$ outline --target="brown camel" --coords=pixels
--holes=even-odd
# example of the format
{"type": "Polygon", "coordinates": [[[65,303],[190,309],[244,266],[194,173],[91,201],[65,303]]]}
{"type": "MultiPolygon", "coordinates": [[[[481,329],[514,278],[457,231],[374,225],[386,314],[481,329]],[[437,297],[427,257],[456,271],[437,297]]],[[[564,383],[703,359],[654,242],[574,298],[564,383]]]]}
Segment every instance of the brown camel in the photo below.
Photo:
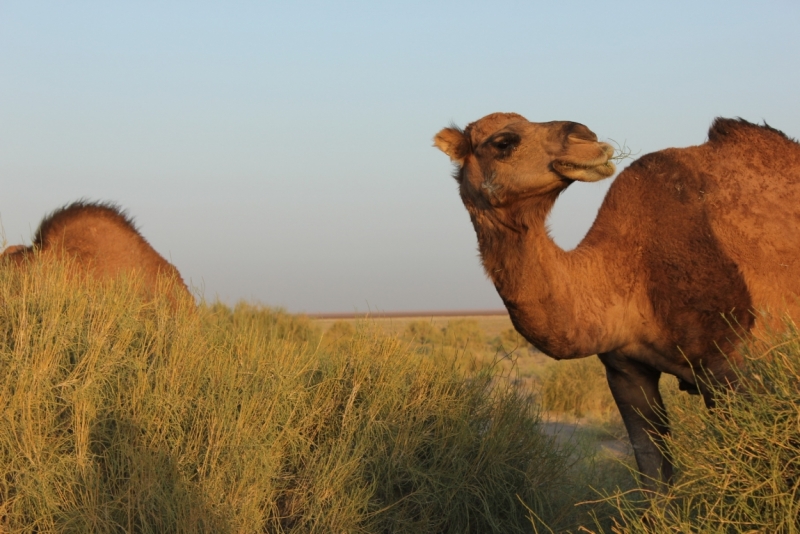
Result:
{"type": "Polygon", "coordinates": [[[170,297],[177,305],[177,299],[189,301],[193,300],[177,269],[154,250],[138,231],[129,217],[114,204],[78,201],[55,211],[43,219],[36,233],[31,247],[16,245],[6,248],[0,257],[6,261],[21,266],[25,265],[35,252],[44,259],[71,257],[80,266],[93,276],[100,279],[126,274],[140,273],[143,278],[143,290],[147,296],[155,295],[159,276],[172,277],[171,285],[174,292],[170,297]]]}
{"type": "Polygon", "coordinates": [[[540,350],[559,360],[598,354],[606,368],[608,382],[627,429],[646,488],[657,489],[670,480],[674,468],[658,447],[669,427],[658,385],[662,372],[677,376],[682,389],[702,393],[708,407],[714,405],[708,382],[732,384],[735,378],[728,361],[738,361],[739,333],[764,334],[765,329],[780,326],[785,315],[800,319],[800,145],[775,129],[738,120],[716,118],[703,145],[680,149],[673,148],[646,155],[629,166],[613,183],[588,234],[576,249],[564,252],[549,237],[545,220],[559,194],[575,180],[591,182],[613,175],[612,148],[583,125],[570,122],[531,123],[518,114],[495,113],[462,129],[445,128],[436,135],[435,143],[457,166],[455,177],[476,232],[483,264],[506,306],[517,330],[540,350]]]}

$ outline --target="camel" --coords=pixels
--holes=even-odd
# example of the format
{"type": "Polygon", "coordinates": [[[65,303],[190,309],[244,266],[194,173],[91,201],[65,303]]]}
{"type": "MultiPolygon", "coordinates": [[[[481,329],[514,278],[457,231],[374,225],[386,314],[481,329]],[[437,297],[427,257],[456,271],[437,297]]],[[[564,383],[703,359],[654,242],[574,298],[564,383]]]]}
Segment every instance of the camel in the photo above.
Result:
{"type": "Polygon", "coordinates": [[[124,274],[140,273],[143,278],[143,291],[148,298],[156,294],[159,276],[172,277],[170,298],[176,306],[178,300],[194,301],[176,268],[155,251],[139,232],[127,214],[114,204],[77,201],[55,211],[44,218],[40,224],[31,246],[15,245],[7,247],[0,256],[4,262],[21,267],[27,264],[35,253],[43,259],[55,259],[72,258],[78,266],[97,279],[107,279],[124,274]]]}
{"type": "Polygon", "coordinates": [[[613,149],[584,125],[572,122],[532,123],[516,113],[494,113],[461,129],[448,127],[436,134],[433,143],[455,162],[460,195],[476,231],[482,263],[507,308],[515,328],[538,349],[558,360],[598,355],[605,367],[608,383],[627,430],[645,489],[662,492],[673,476],[673,465],[661,446],[670,428],[658,386],[662,372],[678,377],[681,390],[702,394],[708,408],[714,407],[713,385],[735,385],[733,366],[741,359],[742,334],[749,333],[757,337],[800,316],[800,145],[778,130],[739,119],[717,118],[710,128],[707,142],[699,146],[666,149],[640,157],[619,175],[609,190],[587,235],[573,251],[561,250],[547,233],[546,218],[560,193],[575,181],[593,182],[613,175],[613,149]]]}

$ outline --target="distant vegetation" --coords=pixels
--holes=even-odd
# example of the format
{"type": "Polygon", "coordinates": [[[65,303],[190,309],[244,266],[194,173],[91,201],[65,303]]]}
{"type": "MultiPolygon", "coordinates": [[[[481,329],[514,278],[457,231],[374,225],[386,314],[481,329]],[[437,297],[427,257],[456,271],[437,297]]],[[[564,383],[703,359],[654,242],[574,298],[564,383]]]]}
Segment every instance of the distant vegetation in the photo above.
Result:
{"type": "MultiPolygon", "coordinates": [[[[459,366],[468,371],[474,371],[488,365],[496,365],[506,373],[511,373],[518,383],[525,385],[545,411],[560,419],[590,419],[594,422],[613,422],[621,425],[616,406],[606,383],[604,367],[595,356],[572,361],[556,362],[540,353],[511,326],[491,338],[485,333],[478,318],[451,319],[444,327],[437,328],[430,321],[418,320],[408,324],[401,338],[410,342],[419,352],[458,362],[459,366]]],[[[348,324],[343,321],[333,326],[348,324]]]]}

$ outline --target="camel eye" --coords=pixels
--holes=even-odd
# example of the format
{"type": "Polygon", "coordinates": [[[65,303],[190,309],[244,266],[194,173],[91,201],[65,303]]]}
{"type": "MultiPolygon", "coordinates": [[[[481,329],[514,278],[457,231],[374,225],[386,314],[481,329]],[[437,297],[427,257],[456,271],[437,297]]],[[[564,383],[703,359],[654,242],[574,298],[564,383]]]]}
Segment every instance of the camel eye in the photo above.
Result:
{"type": "Polygon", "coordinates": [[[495,157],[498,159],[503,159],[509,156],[520,143],[520,136],[516,134],[504,133],[506,134],[501,134],[490,140],[490,145],[495,149],[496,153],[495,157]]]}

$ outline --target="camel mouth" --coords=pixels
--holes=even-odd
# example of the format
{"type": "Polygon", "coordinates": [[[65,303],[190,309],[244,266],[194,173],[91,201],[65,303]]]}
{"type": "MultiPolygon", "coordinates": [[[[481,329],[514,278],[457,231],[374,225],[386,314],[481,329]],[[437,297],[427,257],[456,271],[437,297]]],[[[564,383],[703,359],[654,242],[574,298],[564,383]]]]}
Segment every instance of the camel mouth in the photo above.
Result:
{"type": "Polygon", "coordinates": [[[557,172],[575,170],[594,170],[601,173],[605,170],[610,170],[609,176],[615,171],[615,166],[611,160],[607,159],[604,163],[599,163],[594,162],[584,163],[572,162],[561,160],[554,161],[552,165],[557,172]]]}
{"type": "MultiPolygon", "coordinates": [[[[554,167],[565,169],[591,169],[596,167],[597,165],[586,164],[576,163],[564,161],[557,161],[553,163],[554,167]]],[[[608,161],[604,164],[606,165],[610,164],[610,161],[608,161]]]]}
{"type": "Polygon", "coordinates": [[[614,153],[614,148],[606,143],[579,143],[575,150],[568,151],[565,155],[556,159],[552,163],[552,169],[557,173],[568,178],[579,181],[592,182],[611,177],[617,170],[612,160],[614,153]]]}

